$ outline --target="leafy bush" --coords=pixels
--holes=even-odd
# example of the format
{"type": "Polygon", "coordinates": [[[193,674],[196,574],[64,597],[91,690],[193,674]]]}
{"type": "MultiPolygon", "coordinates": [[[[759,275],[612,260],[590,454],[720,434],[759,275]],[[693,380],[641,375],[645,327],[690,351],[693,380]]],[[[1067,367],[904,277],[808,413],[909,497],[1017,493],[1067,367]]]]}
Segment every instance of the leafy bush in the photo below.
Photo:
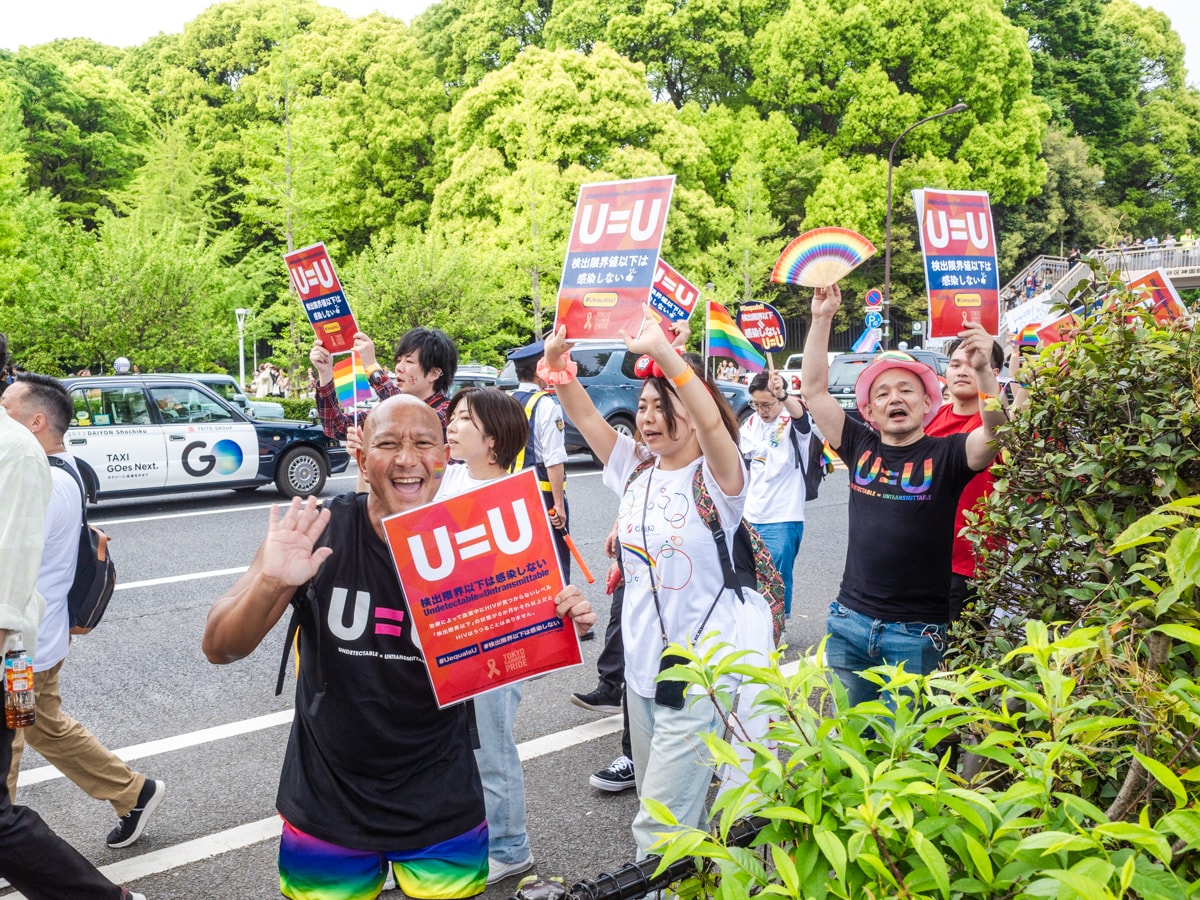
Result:
{"type": "MultiPolygon", "coordinates": [[[[894,712],[877,700],[848,708],[845,691],[828,669],[803,659],[794,674],[785,674],[776,661],[765,669],[703,659],[684,648],[672,648],[691,659],[688,679],[706,686],[725,710],[729,700],[713,688],[717,678],[734,670],[765,689],[758,703],[773,717],[765,741],[745,741],[740,718],[727,715],[735,740],[711,736],[705,740],[715,760],[745,772],[746,783],[725,789],[714,804],[714,833],[685,828],[665,837],[655,849],[663,853],[663,866],[689,855],[708,862],[701,874],[675,887],[682,897],[742,898],[759,893],[798,898],[897,898],[1139,897],[1178,900],[1200,889],[1172,869],[1174,838],[1191,847],[1200,846],[1200,811],[1194,802],[1183,805],[1182,781],[1149,760],[1182,805],[1159,820],[1113,821],[1072,788],[1097,767],[1088,750],[1092,740],[1134,732],[1137,720],[1118,716],[1080,691],[1074,672],[1087,665],[1104,641],[1102,628],[1078,629],[1054,642],[1046,626],[1036,620],[1026,624],[1027,640],[997,666],[922,677],[885,666],[868,674],[898,698],[894,712]],[[984,775],[970,784],[955,772],[947,739],[971,726],[986,735],[970,752],[989,766],[984,775]],[[752,814],[767,820],[752,849],[730,846],[726,840],[734,823],[752,814]],[[1004,672],[1010,666],[1029,673],[1018,678],[1004,672]],[[753,759],[740,762],[748,747],[753,759]]],[[[650,804],[659,820],[676,825],[665,806],[650,804]]],[[[1139,756],[1128,746],[1129,761],[1139,756]]]]}
{"type": "Polygon", "coordinates": [[[283,406],[285,418],[306,421],[310,421],[310,413],[316,409],[315,401],[309,398],[273,398],[283,406]]]}
{"type": "MultiPolygon", "coordinates": [[[[759,700],[773,719],[766,740],[750,741],[737,715],[727,714],[734,740],[709,739],[715,759],[742,770],[746,780],[718,796],[714,834],[685,828],[660,842],[665,864],[691,854],[709,863],[681,894],[739,899],[759,892],[798,898],[1116,897],[1173,898],[1200,896],[1200,682],[1200,613],[1193,602],[1200,579],[1200,475],[1200,349],[1188,327],[1156,324],[1137,298],[1111,284],[1072,342],[1048,347],[1021,376],[1031,387],[1030,401],[1000,430],[996,490],[978,511],[974,538],[981,555],[978,600],[957,625],[947,671],[922,678],[884,667],[869,675],[897,697],[896,710],[875,701],[848,709],[845,692],[827,670],[804,660],[795,674],[694,657],[687,676],[727,710],[729,699],[714,688],[720,675],[733,670],[767,689],[759,700]],[[754,849],[728,846],[731,825],[748,814],[767,821],[754,849]]],[[[665,808],[655,805],[656,816],[674,824],[665,808]]]]}

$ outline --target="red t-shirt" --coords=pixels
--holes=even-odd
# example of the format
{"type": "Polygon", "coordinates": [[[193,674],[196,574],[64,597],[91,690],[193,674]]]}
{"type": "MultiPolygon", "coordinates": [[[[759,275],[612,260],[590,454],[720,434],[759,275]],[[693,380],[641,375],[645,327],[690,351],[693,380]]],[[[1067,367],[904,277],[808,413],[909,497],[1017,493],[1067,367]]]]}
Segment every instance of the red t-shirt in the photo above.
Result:
{"type": "MultiPolygon", "coordinates": [[[[979,500],[991,492],[994,480],[989,468],[977,474],[962,491],[955,518],[952,560],[952,572],[970,578],[975,575],[976,561],[972,545],[962,534],[967,525],[964,512],[974,508],[979,500]]],[[[983,424],[979,412],[968,417],[954,413],[952,403],[945,403],[924,430],[927,435],[938,436],[969,432],[983,424]]]]}

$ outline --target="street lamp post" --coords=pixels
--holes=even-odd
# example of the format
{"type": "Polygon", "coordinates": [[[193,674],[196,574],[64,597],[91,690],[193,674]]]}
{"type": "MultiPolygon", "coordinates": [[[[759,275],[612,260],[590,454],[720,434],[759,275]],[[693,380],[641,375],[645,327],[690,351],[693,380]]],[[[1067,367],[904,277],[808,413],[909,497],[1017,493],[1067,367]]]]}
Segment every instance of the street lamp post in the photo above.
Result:
{"type": "Polygon", "coordinates": [[[892,210],[893,168],[894,154],[902,139],[910,132],[921,125],[947,115],[955,114],[969,109],[967,104],[960,102],[947,109],[919,120],[904,130],[892,144],[888,157],[885,241],[885,266],[882,310],[883,320],[882,348],[888,351],[890,340],[890,277],[892,210]]]}
{"type": "Polygon", "coordinates": [[[250,310],[243,308],[236,308],[235,312],[238,330],[239,356],[239,391],[244,393],[246,389],[244,357],[244,325],[246,316],[250,310]]]}

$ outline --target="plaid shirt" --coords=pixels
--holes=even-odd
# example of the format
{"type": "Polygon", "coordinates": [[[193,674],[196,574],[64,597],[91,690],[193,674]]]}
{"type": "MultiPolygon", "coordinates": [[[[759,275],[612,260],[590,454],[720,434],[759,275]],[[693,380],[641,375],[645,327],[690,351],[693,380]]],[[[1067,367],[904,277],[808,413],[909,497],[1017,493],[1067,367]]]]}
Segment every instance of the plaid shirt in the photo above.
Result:
{"type": "MultiPolygon", "coordinates": [[[[331,381],[323,385],[318,384],[315,395],[316,404],[323,431],[330,437],[345,441],[348,430],[354,423],[354,416],[345,413],[338,402],[335,384],[331,381]]],[[[436,392],[425,401],[437,412],[442,425],[444,435],[447,422],[449,399],[441,392],[436,392]]],[[[401,393],[398,385],[394,379],[386,378],[372,386],[379,399],[383,400],[401,393]]]]}

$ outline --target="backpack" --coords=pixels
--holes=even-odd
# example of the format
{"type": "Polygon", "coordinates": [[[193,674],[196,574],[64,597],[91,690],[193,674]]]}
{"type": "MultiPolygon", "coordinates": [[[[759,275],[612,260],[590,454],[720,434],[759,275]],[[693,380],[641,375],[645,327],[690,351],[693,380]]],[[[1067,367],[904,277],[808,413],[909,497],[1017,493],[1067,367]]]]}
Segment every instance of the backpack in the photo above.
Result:
{"type": "MultiPolygon", "coordinates": [[[[741,519],[733,536],[733,554],[731,560],[726,541],[726,534],[720,523],[716,508],[704,482],[702,465],[696,467],[692,483],[694,503],[704,523],[713,534],[725,579],[725,587],[734,591],[744,604],[743,587],[755,590],[767,601],[771,611],[774,643],[777,647],[785,629],[784,584],[770,553],[758,532],[745,519],[741,519]]],[[[639,475],[653,464],[653,460],[644,460],[637,465],[627,480],[626,490],[639,475]]]]}
{"type": "Polygon", "coordinates": [[[76,482],[80,489],[82,514],[75,575],[68,593],[68,615],[71,634],[86,634],[101,622],[115,587],[116,572],[112,556],[108,549],[109,537],[103,532],[87,523],[86,493],[83,483],[75,469],[60,458],[49,455],[48,460],[51,465],[65,470],[76,482]]]}
{"type": "Polygon", "coordinates": [[[793,424],[789,431],[797,462],[803,469],[806,502],[818,499],[819,485],[831,468],[827,467],[824,457],[824,442],[812,435],[809,441],[807,454],[802,455],[799,443],[796,433],[811,434],[812,430],[811,415],[806,411],[804,417],[800,420],[793,419],[793,424]]]}

